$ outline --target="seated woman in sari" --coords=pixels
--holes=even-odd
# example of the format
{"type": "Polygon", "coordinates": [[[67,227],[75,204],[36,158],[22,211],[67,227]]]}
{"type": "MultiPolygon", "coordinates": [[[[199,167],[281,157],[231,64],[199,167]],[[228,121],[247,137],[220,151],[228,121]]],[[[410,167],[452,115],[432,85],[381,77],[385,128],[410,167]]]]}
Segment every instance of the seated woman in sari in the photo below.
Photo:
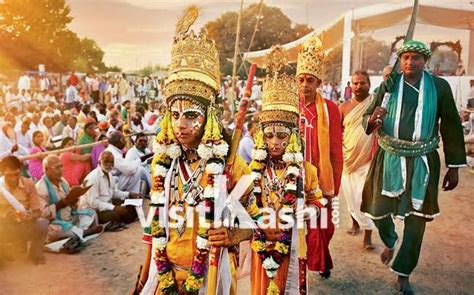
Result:
{"type": "MultiPolygon", "coordinates": [[[[38,157],[28,160],[28,170],[33,179],[36,181],[40,180],[44,173],[43,168],[42,161],[44,157],[38,157]]],[[[30,155],[47,151],[44,145],[44,135],[42,131],[38,130],[33,132],[32,138],[33,146],[30,150],[30,155]]]]}
{"type": "MultiPolygon", "coordinates": [[[[67,180],[68,184],[72,186],[81,184],[83,180],[91,170],[91,154],[87,154],[81,155],[78,151],[68,151],[61,154],[60,158],[64,168],[64,178],[67,180]]],[[[74,146],[75,144],[74,140],[70,137],[66,137],[62,142],[61,148],[66,148],[74,146]]]]}

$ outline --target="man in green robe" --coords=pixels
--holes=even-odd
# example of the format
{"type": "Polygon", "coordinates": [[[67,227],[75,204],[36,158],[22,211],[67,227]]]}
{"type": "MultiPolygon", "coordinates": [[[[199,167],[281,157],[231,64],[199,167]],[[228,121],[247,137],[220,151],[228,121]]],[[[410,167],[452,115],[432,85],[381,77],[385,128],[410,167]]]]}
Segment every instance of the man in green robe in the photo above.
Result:
{"type": "Polygon", "coordinates": [[[442,138],[446,165],[448,170],[441,186],[447,191],[454,189],[458,183],[458,167],[466,167],[466,159],[462,127],[450,87],[447,81],[432,75],[424,70],[425,64],[431,53],[424,43],[412,40],[404,44],[399,51],[401,75],[394,70],[389,78],[380,85],[380,92],[363,117],[367,135],[377,130],[379,148],[373,160],[364,186],[361,210],[373,219],[379,231],[380,237],[386,246],[380,258],[387,266],[393,258],[398,239],[392,217],[404,219],[404,233],[400,248],[391,266],[391,270],[398,275],[399,291],[404,294],[413,294],[408,278],[416,266],[419,258],[426,222],[432,220],[439,214],[438,201],[438,185],[440,173],[440,159],[437,151],[440,133],[442,138]]]}

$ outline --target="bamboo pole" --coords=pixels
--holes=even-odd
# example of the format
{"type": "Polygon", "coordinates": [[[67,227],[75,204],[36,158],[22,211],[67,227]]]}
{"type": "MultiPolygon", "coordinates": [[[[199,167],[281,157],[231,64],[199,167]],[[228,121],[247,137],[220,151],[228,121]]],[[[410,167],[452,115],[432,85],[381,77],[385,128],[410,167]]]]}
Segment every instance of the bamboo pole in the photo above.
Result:
{"type": "MultiPolygon", "coordinates": [[[[97,142],[86,144],[55,150],[37,153],[29,155],[17,157],[22,161],[23,161],[36,158],[40,158],[45,157],[49,155],[59,154],[70,151],[74,151],[80,149],[86,148],[93,147],[97,145],[106,143],[109,141],[107,140],[103,140],[97,142]]],[[[125,135],[125,137],[129,137],[134,136],[138,134],[144,134],[147,136],[153,136],[156,134],[154,133],[150,133],[138,132],[140,133],[135,133],[127,135],[125,135]]]]}
{"type": "Polygon", "coordinates": [[[239,52],[240,30],[241,32],[241,22],[242,14],[243,10],[244,0],[241,0],[240,10],[239,13],[237,21],[236,37],[234,49],[233,64],[232,71],[231,90],[230,88],[231,93],[230,97],[231,111],[233,115],[235,112],[234,104],[235,98],[235,92],[236,80],[237,64],[237,60],[239,52]]]}

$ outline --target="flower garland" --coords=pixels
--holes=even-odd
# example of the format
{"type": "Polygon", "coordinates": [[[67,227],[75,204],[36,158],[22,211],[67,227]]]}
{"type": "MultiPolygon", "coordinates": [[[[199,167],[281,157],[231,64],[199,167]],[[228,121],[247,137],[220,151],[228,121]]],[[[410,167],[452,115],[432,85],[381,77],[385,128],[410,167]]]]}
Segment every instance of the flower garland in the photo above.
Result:
{"type": "MultiPolygon", "coordinates": [[[[275,295],[280,294],[279,288],[275,282],[275,278],[279,268],[285,256],[288,255],[291,247],[291,229],[280,229],[280,233],[278,239],[274,245],[273,250],[267,250],[267,242],[264,231],[257,229],[254,234],[254,238],[251,245],[252,249],[258,254],[262,262],[262,265],[270,281],[267,291],[267,295],[275,295]]],[[[301,177],[301,166],[303,162],[303,158],[297,132],[293,132],[290,136],[289,143],[285,150],[285,154],[283,155],[283,159],[287,164],[287,169],[285,173],[285,186],[283,196],[280,196],[281,208],[294,210],[297,198],[297,182],[299,177],[301,177]]],[[[258,206],[262,208],[262,178],[263,172],[266,166],[267,156],[266,146],[263,139],[263,131],[259,130],[255,138],[255,148],[252,152],[252,162],[250,163],[251,175],[254,181],[254,193],[257,199],[258,206]]]]}
{"type": "MultiPolygon", "coordinates": [[[[180,291],[186,293],[196,293],[203,285],[208,266],[208,260],[210,247],[208,239],[208,228],[214,221],[214,201],[218,188],[214,178],[224,172],[224,160],[228,152],[228,144],[223,140],[219,123],[214,106],[209,106],[204,134],[198,149],[198,156],[206,161],[207,184],[203,196],[204,207],[208,208],[205,215],[206,223],[199,225],[196,241],[196,250],[188,276],[180,291]]],[[[164,294],[179,294],[172,267],[167,257],[166,248],[168,239],[165,228],[159,218],[159,210],[165,207],[167,200],[164,191],[164,183],[165,177],[171,165],[171,159],[178,159],[181,155],[181,149],[174,135],[171,123],[171,114],[167,112],[161,124],[161,131],[157,136],[154,148],[157,155],[152,162],[153,187],[151,199],[151,206],[157,207],[151,226],[151,234],[153,238],[153,250],[158,272],[158,288],[164,294]]]]}

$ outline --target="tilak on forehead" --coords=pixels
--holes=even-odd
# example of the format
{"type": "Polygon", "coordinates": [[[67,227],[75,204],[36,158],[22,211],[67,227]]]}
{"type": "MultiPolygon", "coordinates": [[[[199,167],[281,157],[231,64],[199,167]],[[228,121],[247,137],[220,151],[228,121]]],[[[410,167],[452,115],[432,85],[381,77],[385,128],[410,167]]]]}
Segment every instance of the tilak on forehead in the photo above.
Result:
{"type": "Polygon", "coordinates": [[[263,131],[265,135],[266,134],[271,133],[275,135],[275,134],[280,133],[291,134],[291,129],[288,127],[282,124],[276,123],[272,124],[270,123],[263,127],[263,131]]]}
{"type": "Polygon", "coordinates": [[[205,117],[206,107],[188,98],[179,98],[177,99],[176,99],[172,102],[170,110],[173,112],[178,112],[181,116],[185,114],[186,113],[196,113],[200,115],[201,116],[205,117]]]}

